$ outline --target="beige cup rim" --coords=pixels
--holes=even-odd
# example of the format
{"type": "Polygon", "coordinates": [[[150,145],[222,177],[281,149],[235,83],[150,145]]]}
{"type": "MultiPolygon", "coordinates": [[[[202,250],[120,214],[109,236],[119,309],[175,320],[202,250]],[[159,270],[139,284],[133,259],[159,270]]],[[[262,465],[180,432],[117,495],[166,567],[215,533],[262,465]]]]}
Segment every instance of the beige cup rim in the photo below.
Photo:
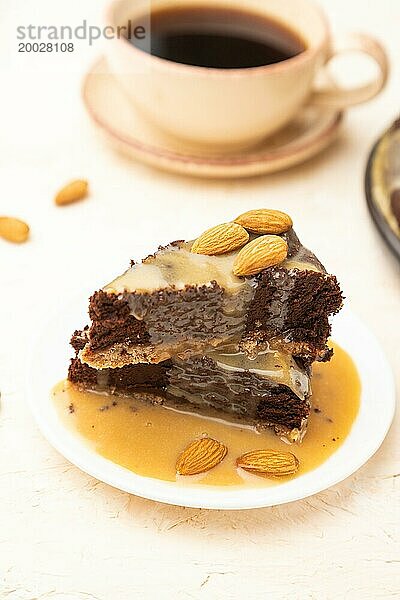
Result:
{"type": "MultiPolygon", "coordinates": [[[[251,67],[247,67],[228,69],[190,65],[179,63],[150,54],[138,48],[132,44],[124,37],[115,38],[109,42],[118,44],[121,48],[128,49],[134,54],[139,54],[142,60],[151,63],[156,64],[162,68],[179,72],[181,74],[196,74],[197,76],[229,78],[230,77],[244,77],[250,75],[259,75],[271,72],[275,72],[285,71],[302,62],[309,60],[314,57],[323,49],[330,37],[330,29],[328,20],[326,15],[322,8],[312,0],[307,0],[321,18],[321,22],[324,29],[321,42],[314,46],[308,47],[298,55],[274,64],[251,67]]],[[[113,18],[115,8],[122,0],[113,0],[105,9],[104,17],[106,25],[116,26],[113,18]]]]}

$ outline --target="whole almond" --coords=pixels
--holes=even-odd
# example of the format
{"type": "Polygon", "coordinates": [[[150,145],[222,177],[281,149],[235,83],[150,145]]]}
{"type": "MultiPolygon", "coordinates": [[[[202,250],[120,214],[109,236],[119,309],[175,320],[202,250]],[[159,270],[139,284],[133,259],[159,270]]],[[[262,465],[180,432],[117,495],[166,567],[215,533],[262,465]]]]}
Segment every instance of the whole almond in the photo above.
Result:
{"type": "Polygon", "coordinates": [[[280,234],[289,230],[293,224],[291,217],[285,213],[277,210],[265,209],[256,209],[245,212],[235,219],[235,222],[239,224],[249,231],[262,234],[280,234]]]}
{"type": "Polygon", "coordinates": [[[57,205],[60,206],[66,205],[81,200],[87,196],[88,192],[88,182],[85,180],[75,180],[70,182],[61,189],[56,195],[54,200],[57,205]]]}
{"type": "Polygon", "coordinates": [[[258,237],[247,244],[240,250],[233,264],[233,271],[236,276],[245,276],[254,275],[269,267],[277,265],[286,259],[288,250],[287,242],[280,237],[273,235],[267,235],[258,237]]]}
{"type": "Polygon", "coordinates": [[[28,238],[30,229],[28,225],[23,221],[12,217],[2,216],[0,219],[0,236],[8,241],[15,243],[21,243],[25,242],[28,238]]]}
{"type": "Polygon", "coordinates": [[[227,453],[227,447],[223,444],[214,439],[208,437],[204,437],[196,440],[187,446],[185,450],[179,456],[176,463],[176,472],[180,475],[192,475],[202,473],[211,469],[220,463],[225,457],[227,453]]]}
{"type": "Polygon", "coordinates": [[[207,255],[217,255],[230,252],[239,248],[246,244],[249,239],[249,234],[243,227],[235,223],[231,222],[218,225],[209,229],[199,236],[192,245],[191,252],[193,253],[207,255]]]}
{"type": "Polygon", "coordinates": [[[267,450],[257,450],[248,452],[239,457],[236,462],[237,466],[254,474],[266,477],[278,477],[291,475],[297,472],[299,466],[299,462],[296,456],[289,452],[277,451],[265,449],[267,450]]]}

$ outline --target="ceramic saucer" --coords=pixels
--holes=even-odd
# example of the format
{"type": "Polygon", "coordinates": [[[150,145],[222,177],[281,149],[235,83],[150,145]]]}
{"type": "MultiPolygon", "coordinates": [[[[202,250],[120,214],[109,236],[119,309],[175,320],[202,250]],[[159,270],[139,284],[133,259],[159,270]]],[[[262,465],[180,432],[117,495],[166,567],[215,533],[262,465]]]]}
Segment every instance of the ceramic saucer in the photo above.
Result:
{"type": "Polygon", "coordinates": [[[275,172],[297,164],[317,154],[335,140],[344,113],[325,108],[308,106],[303,108],[293,122],[259,146],[232,154],[217,155],[203,152],[155,128],[142,117],[125,95],[117,81],[109,69],[105,58],[101,58],[86,75],[83,86],[83,99],[91,119],[115,147],[132,158],[162,169],[183,174],[212,178],[227,178],[244,177],[275,172]]]}

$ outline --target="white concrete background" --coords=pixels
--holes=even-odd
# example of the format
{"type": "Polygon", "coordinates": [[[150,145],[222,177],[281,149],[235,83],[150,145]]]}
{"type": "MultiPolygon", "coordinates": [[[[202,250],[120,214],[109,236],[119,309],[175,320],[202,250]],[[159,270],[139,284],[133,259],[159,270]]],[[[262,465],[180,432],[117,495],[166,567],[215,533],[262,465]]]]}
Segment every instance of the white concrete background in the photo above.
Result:
{"type": "Polygon", "coordinates": [[[0,383],[0,597],[9,600],[93,600],[241,598],[369,599],[394,598],[399,596],[399,418],[376,456],[352,477],[324,493],[290,505],[247,512],[212,512],[165,506],[119,492],[78,471],[53,450],[38,432],[26,407],[24,373],[28,342],[41,317],[43,294],[48,308],[58,307],[73,291],[83,287],[89,293],[126,265],[139,244],[192,236],[211,224],[227,219],[246,209],[267,204],[290,212],[303,239],[339,277],[350,303],[381,340],[400,384],[399,319],[400,268],[371,224],[364,201],[362,177],[368,150],[379,133],[399,113],[400,66],[399,43],[400,4],[395,0],[323,0],[335,32],[366,29],[384,40],[392,59],[392,76],[386,91],[377,100],[349,112],[340,141],[312,162],[286,172],[249,181],[213,182],[186,179],[157,172],[117,156],[91,130],[81,103],[79,90],[81,77],[90,61],[101,52],[100,44],[90,49],[82,42],[75,54],[61,57],[20,55],[16,52],[15,24],[80,22],[84,17],[96,24],[102,3],[92,0],[64,2],[48,0],[0,0],[1,80],[0,213],[19,215],[32,225],[31,242],[19,247],[0,241],[1,304],[0,383]],[[92,194],[87,202],[63,209],[52,206],[53,192],[68,179],[78,176],[89,178],[92,194]]]}

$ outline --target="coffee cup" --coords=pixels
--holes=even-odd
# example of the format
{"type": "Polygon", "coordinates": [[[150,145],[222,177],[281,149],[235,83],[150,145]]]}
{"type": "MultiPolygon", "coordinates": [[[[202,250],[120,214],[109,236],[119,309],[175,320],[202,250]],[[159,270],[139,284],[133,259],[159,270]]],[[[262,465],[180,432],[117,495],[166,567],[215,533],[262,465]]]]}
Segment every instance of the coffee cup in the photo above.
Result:
{"type": "MultiPolygon", "coordinates": [[[[253,146],[290,122],[304,105],[311,104],[339,110],[367,101],[377,95],[384,86],[388,75],[388,61],[384,49],[374,38],[365,34],[354,34],[337,41],[332,39],[327,19],[321,9],[310,0],[218,0],[217,9],[229,11],[235,10],[277,24],[302,40],[303,48],[294,55],[271,64],[259,64],[255,66],[220,68],[178,62],[150,53],[150,45],[147,50],[135,45],[122,35],[105,43],[108,64],[125,92],[145,118],[162,130],[193,145],[224,151],[253,146]],[[325,71],[330,60],[340,53],[359,51],[371,57],[378,66],[376,77],[368,83],[345,89],[333,82],[322,88],[316,88],[316,80],[325,71]]],[[[150,12],[181,9],[214,10],[216,4],[210,0],[113,0],[106,12],[106,25],[115,29],[124,27],[128,21],[135,24],[134,31],[148,36],[147,41],[151,45],[150,12]]]]}

